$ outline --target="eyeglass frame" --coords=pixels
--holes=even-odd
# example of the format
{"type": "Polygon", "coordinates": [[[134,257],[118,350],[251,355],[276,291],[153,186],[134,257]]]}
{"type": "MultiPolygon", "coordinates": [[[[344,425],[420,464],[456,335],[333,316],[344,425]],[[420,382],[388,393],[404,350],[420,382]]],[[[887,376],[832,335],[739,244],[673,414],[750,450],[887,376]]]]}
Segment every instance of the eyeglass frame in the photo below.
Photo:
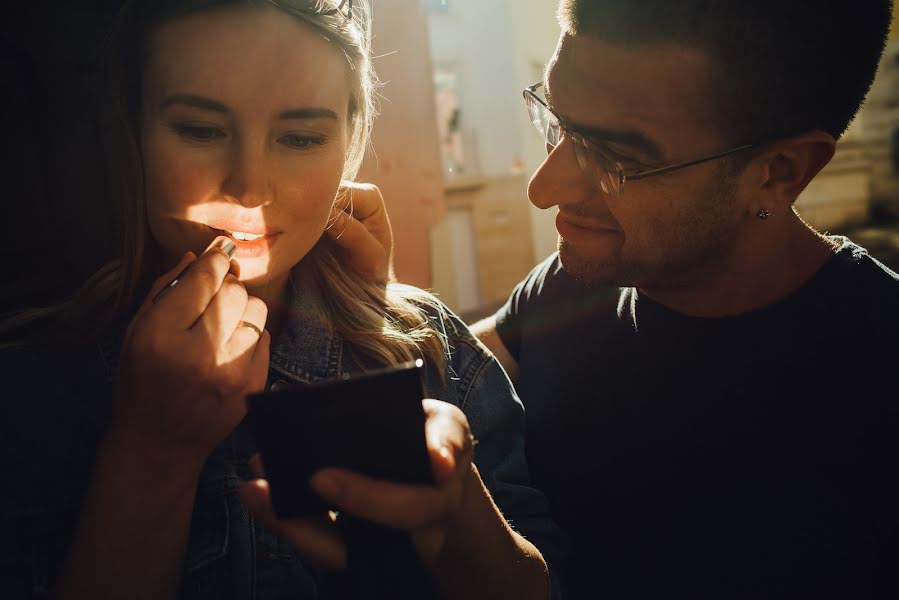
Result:
{"type": "MultiPolygon", "coordinates": [[[[631,174],[626,174],[622,165],[618,162],[608,159],[610,163],[616,164],[617,173],[606,171],[609,175],[617,175],[618,188],[615,194],[620,195],[623,191],[626,181],[635,181],[680,170],[692,166],[721,158],[749,149],[760,146],[759,142],[743,145],[718,153],[700,158],[655,168],[631,174]]],[[[560,131],[567,133],[574,143],[582,145],[586,149],[585,141],[597,145],[602,145],[600,141],[563,124],[564,120],[559,117],[535,91],[545,83],[539,82],[525,88],[522,93],[530,116],[530,105],[529,98],[537,102],[551,115],[556,119],[560,131]]],[[[550,144],[545,133],[540,130],[534,120],[530,119],[532,123],[547,145],[555,148],[558,144],[550,144]]],[[[585,170],[587,166],[580,164],[581,168],[585,170]]],[[[607,189],[605,193],[610,193],[607,189]]]]}

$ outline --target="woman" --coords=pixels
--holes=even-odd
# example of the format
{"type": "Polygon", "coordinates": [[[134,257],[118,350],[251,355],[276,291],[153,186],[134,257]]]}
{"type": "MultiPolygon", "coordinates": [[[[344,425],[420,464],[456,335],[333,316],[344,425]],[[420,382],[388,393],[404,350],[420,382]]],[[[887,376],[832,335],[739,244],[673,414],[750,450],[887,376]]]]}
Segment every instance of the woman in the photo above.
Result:
{"type": "Polygon", "coordinates": [[[555,529],[546,517],[545,499],[528,485],[522,449],[522,409],[500,367],[456,319],[425,293],[395,284],[374,284],[353,269],[334,240],[358,226],[340,182],[356,175],[371,126],[373,82],[363,10],[310,1],[140,0],[126,4],[109,51],[109,180],[122,204],[123,252],[63,305],[18,316],[5,329],[30,324],[29,341],[4,350],[3,465],[12,484],[4,500],[1,589],[18,591],[20,596],[51,591],[56,598],[323,598],[342,589],[340,579],[324,575],[349,566],[367,574],[353,591],[374,597],[437,592],[448,597],[546,597],[546,567],[540,553],[522,534],[542,544],[555,544],[555,529]],[[422,356],[427,362],[426,435],[437,485],[409,487],[330,468],[315,475],[311,484],[343,513],[408,532],[415,555],[434,582],[390,569],[391,562],[347,545],[332,517],[281,523],[272,516],[264,480],[253,480],[250,459],[255,449],[243,423],[246,394],[290,382],[309,382],[422,356]],[[222,249],[230,242],[237,246],[233,262],[222,249]]]}

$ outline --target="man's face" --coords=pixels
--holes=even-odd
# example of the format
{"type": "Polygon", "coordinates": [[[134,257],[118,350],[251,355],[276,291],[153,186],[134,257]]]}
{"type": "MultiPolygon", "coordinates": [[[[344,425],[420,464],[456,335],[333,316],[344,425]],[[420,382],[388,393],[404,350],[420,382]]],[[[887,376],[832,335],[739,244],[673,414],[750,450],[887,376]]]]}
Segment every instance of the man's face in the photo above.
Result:
{"type": "MultiPolygon", "coordinates": [[[[745,215],[735,179],[722,176],[722,161],[712,161],[667,174],[627,183],[618,197],[603,192],[592,177],[579,167],[571,140],[564,136],[532,177],[528,190],[530,201],[540,208],[559,207],[557,222],[560,256],[564,268],[577,278],[590,282],[647,287],[685,284],[725,261],[745,215]]],[[[630,48],[608,44],[594,37],[562,35],[547,74],[546,89],[551,108],[572,126],[605,142],[604,149],[623,165],[627,174],[711,155],[733,144],[717,133],[711,111],[716,110],[709,75],[712,71],[703,53],[673,46],[630,48]]]]}

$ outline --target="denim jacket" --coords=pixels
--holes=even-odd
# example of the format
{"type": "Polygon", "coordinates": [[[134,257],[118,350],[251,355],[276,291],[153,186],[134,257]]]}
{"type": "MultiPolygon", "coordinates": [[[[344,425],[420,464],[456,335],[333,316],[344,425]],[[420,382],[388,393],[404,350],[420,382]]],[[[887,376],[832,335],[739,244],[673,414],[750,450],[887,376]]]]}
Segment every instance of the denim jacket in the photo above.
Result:
{"type": "MultiPolygon", "coordinates": [[[[122,333],[77,351],[40,348],[22,348],[0,352],[0,368],[4,370],[0,419],[4,484],[0,554],[0,595],[5,598],[43,598],[58,575],[88,484],[94,456],[108,422],[113,380],[122,337],[122,333]]],[[[249,477],[246,460],[256,450],[244,422],[210,456],[200,475],[190,527],[180,597],[186,600],[227,599],[249,600],[320,598],[329,596],[318,573],[288,545],[256,522],[235,496],[240,482],[249,477]]],[[[474,461],[488,490],[511,526],[539,548],[551,566],[564,555],[564,540],[549,516],[546,498],[531,486],[523,449],[524,410],[501,366],[450,310],[425,309],[433,325],[445,334],[448,346],[443,380],[431,367],[425,381],[426,395],[455,404],[465,412],[476,442],[474,461]]],[[[360,369],[338,333],[314,310],[320,299],[312,285],[295,285],[290,316],[271,349],[268,389],[329,379],[360,369]]]]}

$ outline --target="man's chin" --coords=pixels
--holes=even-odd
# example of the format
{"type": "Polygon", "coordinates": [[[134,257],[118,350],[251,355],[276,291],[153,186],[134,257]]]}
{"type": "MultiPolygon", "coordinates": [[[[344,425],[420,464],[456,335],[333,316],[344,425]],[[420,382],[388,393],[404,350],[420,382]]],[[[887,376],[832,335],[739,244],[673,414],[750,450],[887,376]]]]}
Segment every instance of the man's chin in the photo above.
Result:
{"type": "Polygon", "coordinates": [[[615,257],[604,254],[600,256],[579,251],[576,246],[566,241],[560,237],[558,247],[560,261],[564,270],[575,279],[581,282],[592,286],[611,285],[622,285],[626,278],[620,263],[615,257]]]}

